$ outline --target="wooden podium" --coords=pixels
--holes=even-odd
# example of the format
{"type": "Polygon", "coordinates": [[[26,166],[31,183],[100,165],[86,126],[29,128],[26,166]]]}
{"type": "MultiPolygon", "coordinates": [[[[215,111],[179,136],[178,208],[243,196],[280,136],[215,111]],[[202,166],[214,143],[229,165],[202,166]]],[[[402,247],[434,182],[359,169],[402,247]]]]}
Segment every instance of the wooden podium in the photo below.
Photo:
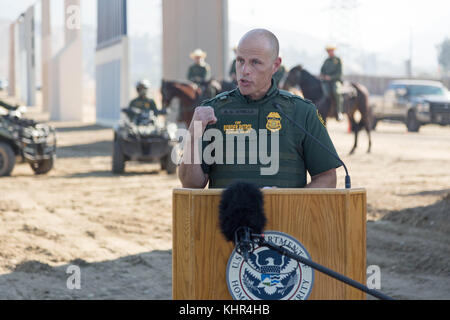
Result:
{"type": "MultiPolygon", "coordinates": [[[[362,189],[339,190],[335,189],[263,189],[265,213],[268,221],[265,229],[286,233],[299,240],[310,254],[313,261],[349,277],[363,284],[366,284],[366,191],[362,189]]],[[[219,229],[218,208],[221,198],[222,189],[199,190],[195,189],[174,189],[173,194],[173,271],[172,286],[173,300],[222,300],[231,299],[226,282],[226,269],[228,260],[233,250],[233,244],[226,241],[219,229]]],[[[309,300],[328,299],[366,299],[364,293],[315,270],[315,279],[309,300]]]]}

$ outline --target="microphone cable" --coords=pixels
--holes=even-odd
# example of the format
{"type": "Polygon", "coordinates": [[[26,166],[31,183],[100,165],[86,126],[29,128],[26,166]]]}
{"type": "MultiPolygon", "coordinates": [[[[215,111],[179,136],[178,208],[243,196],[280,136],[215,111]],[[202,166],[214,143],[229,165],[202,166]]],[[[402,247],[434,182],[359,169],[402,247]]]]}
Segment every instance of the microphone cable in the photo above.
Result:
{"type": "Polygon", "coordinates": [[[311,260],[291,252],[283,247],[278,246],[266,240],[265,239],[264,235],[252,234],[253,238],[258,240],[255,240],[259,246],[264,246],[292,259],[298,262],[306,265],[337,280],[355,288],[366,293],[375,297],[382,300],[394,300],[394,299],[376,290],[371,289],[352,279],[334,271],[319,264],[311,260]]]}
{"type": "Polygon", "coordinates": [[[333,152],[319,140],[315,137],[299,124],[284,112],[278,103],[274,103],[273,105],[279,112],[304,133],[323,148],[326,151],[336,159],[342,164],[346,173],[345,180],[345,188],[347,189],[351,189],[351,179],[349,175],[348,170],[345,164],[340,158],[338,155],[333,152]]]}

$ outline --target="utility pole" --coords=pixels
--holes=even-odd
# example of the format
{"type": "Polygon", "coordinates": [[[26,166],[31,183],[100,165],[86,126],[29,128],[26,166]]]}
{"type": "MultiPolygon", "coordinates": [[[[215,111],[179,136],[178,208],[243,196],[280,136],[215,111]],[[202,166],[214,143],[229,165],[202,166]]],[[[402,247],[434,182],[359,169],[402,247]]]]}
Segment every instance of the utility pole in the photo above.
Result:
{"type": "Polygon", "coordinates": [[[360,27],[357,10],[361,5],[359,0],[333,0],[323,9],[329,13],[329,41],[338,46],[339,54],[344,60],[357,60],[361,57],[357,54],[362,51],[362,44],[360,31],[360,27]]]}
{"type": "Polygon", "coordinates": [[[410,27],[410,31],[409,48],[409,57],[407,61],[406,62],[406,73],[408,78],[412,78],[413,76],[412,66],[413,42],[413,34],[412,27],[410,27]]]}

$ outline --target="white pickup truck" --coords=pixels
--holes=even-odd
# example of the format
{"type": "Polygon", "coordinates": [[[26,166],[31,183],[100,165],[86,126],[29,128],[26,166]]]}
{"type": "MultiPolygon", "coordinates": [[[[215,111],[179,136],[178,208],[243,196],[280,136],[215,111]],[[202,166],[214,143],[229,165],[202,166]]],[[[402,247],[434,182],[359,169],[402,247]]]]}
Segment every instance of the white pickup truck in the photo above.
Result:
{"type": "Polygon", "coordinates": [[[373,124],[374,130],[378,120],[397,120],[405,123],[408,131],[417,133],[422,125],[431,123],[443,125],[450,125],[450,93],[446,87],[439,81],[420,80],[395,80],[390,83],[383,96],[370,95],[370,104],[374,112],[375,120],[373,124]]]}

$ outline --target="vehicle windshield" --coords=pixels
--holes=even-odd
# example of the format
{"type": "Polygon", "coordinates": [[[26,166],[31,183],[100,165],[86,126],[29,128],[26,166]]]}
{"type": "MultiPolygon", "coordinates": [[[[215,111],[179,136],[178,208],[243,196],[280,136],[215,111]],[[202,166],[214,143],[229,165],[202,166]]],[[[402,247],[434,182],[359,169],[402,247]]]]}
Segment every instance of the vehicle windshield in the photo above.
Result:
{"type": "Polygon", "coordinates": [[[412,96],[416,96],[435,95],[443,96],[447,95],[443,87],[434,86],[416,85],[411,85],[413,86],[408,86],[408,93],[412,96]]]}

